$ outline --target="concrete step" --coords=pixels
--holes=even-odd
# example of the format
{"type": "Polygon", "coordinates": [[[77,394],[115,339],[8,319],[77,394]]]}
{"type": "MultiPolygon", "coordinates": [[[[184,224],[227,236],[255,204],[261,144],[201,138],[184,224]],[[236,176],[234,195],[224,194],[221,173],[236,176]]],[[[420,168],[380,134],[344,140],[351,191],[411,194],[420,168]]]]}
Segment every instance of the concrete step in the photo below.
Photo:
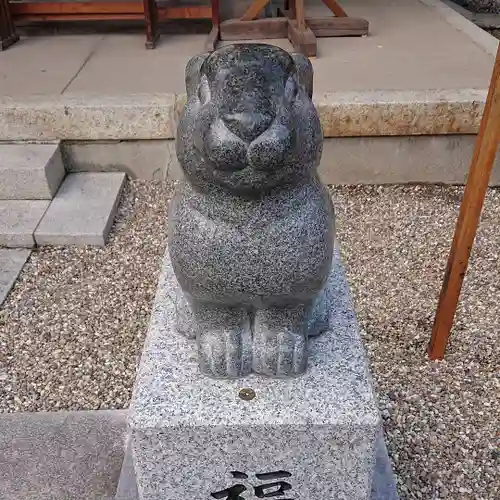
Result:
{"type": "Polygon", "coordinates": [[[0,200],[0,246],[9,247],[19,247],[30,248],[35,245],[33,234],[49,205],[50,200],[0,200]]]}
{"type": "Polygon", "coordinates": [[[0,248],[0,307],[4,301],[22,269],[29,256],[31,251],[27,249],[12,249],[0,248]]]}
{"type": "Polygon", "coordinates": [[[65,175],[65,169],[63,163],[59,144],[6,144],[0,146],[0,200],[29,200],[52,199],[57,191],[65,175]]]}
{"type": "Polygon", "coordinates": [[[90,245],[104,246],[106,242],[118,205],[120,196],[126,177],[124,173],[74,173],[67,176],[45,214],[35,232],[35,240],[38,245],[75,245],[79,246],[90,245]]]}

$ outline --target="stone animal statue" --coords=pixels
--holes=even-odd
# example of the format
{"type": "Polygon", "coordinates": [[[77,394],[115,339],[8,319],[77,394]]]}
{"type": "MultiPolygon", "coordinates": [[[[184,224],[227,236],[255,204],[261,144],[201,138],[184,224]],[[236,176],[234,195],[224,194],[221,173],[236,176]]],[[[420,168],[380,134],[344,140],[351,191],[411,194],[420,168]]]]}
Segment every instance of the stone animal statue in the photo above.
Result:
{"type": "Polygon", "coordinates": [[[308,336],[327,330],[329,314],[324,288],[331,267],[334,233],[334,218],[331,200],[316,171],[322,152],[322,134],[319,118],[311,99],[313,71],[309,60],[298,54],[291,55],[278,47],[262,44],[238,44],[192,58],[186,68],[187,101],[178,126],[176,152],[185,178],[177,187],[170,209],[168,245],[173,268],[182,291],[177,300],[177,330],[197,341],[201,372],[214,378],[236,378],[253,372],[274,377],[296,376],[307,370],[308,336]]]}

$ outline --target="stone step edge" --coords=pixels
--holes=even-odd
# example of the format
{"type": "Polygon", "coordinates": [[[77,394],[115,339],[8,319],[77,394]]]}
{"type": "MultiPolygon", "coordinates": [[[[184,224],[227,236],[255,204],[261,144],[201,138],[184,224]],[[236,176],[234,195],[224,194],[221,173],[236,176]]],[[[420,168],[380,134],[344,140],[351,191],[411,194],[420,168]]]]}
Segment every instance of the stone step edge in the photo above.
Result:
{"type": "MultiPolygon", "coordinates": [[[[11,97],[0,98],[0,136],[3,142],[10,141],[103,140],[129,140],[174,139],[176,130],[176,124],[186,100],[185,94],[134,94],[118,96],[71,95],[11,97]]],[[[319,94],[313,97],[319,112],[325,137],[396,136],[461,134],[474,134],[478,132],[487,93],[486,89],[431,89],[423,90],[340,92],[319,94]]]]}

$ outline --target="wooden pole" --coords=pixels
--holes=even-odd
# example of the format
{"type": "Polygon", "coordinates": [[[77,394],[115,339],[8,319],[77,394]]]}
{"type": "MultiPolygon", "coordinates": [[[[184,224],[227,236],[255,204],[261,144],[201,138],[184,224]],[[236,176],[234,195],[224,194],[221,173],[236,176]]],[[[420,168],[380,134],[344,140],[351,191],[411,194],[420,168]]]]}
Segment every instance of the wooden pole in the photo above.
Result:
{"type": "Polygon", "coordinates": [[[475,237],[500,137],[500,45],[497,53],[484,111],[479,132],[476,139],[475,147],[453,240],[449,256],[428,350],[429,359],[443,359],[452,326],[464,277],[466,272],[471,251],[475,237]]]}

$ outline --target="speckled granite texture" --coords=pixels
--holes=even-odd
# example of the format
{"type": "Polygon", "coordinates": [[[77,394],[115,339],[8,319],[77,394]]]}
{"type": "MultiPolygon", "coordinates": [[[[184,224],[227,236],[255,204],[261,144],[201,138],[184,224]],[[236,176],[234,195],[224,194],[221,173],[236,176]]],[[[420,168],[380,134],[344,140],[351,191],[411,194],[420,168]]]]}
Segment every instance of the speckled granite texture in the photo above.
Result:
{"type": "Polygon", "coordinates": [[[300,375],[307,369],[308,335],[320,334],[328,326],[318,305],[324,303],[322,293],[331,266],[334,232],[332,200],[317,175],[323,140],[318,114],[311,100],[313,71],[308,59],[298,54],[291,55],[276,46],[250,43],[226,46],[210,54],[192,57],[186,68],[186,87],[189,96],[178,126],[176,150],[185,178],[177,187],[169,212],[169,249],[174,271],[184,294],[179,303],[179,331],[196,340],[201,371],[214,378],[236,378],[253,372],[268,376],[285,377],[300,375]]]}
{"type": "Polygon", "coordinates": [[[343,500],[367,500],[370,494],[380,420],[344,272],[337,255],[327,284],[331,307],[330,330],[321,336],[312,339],[308,371],[302,377],[287,379],[272,379],[254,375],[235,380],[214,380],[199,373],[195,344],[174,331],[175,301],[178,285],[167,253],[129,412],[129,421],[140,500],[208,500],[212,495],[244,480],[231,477],[231,470],[248,474],[244,486],[248,489],[241,497],[252,498],[250,484],[268,482],[256,480],[255,474],[278,471],[287,471],[291,476],[274,480],[288,482],[292,487],[284,497],[304,500],[330,499],[343,500]],[[249,401],[239,398],[242,388],[253,389],[256,397],[249,401]]]}

